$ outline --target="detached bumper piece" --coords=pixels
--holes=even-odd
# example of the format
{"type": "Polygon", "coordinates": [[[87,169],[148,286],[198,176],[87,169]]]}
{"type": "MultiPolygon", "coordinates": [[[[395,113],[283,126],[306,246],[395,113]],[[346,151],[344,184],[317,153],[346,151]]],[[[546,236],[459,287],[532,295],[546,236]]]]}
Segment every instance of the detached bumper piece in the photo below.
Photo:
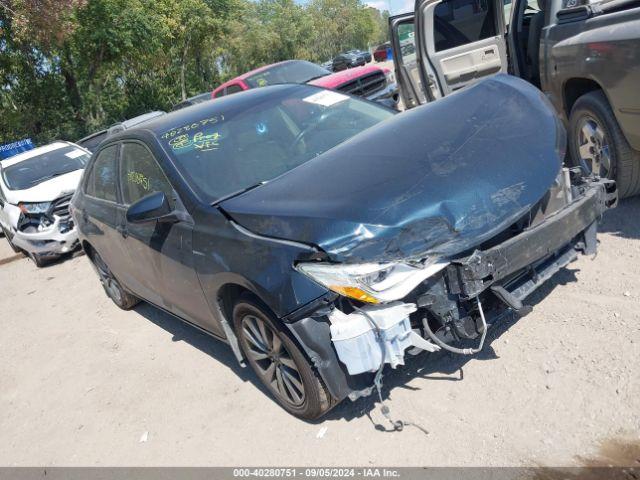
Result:
{"type": "Polygon", "coordinates": [[[462,300],[476,297],[489,288],[497,298],[518,313],[528,313],[529,309],[523,307],[521,301],[559,270],[574,260],[580,254],[595,254],[597,249],[597,223],[603,213],[617,204],[617,193],[614,182],[606,180],[597,180],[584,185],[580,196],[564,208],[550,215],[542,222],[524,231],[518,235],[488,250],[476,251],[471,256],[453,261],[447,269],[446,274],[449,293],[459,295],[462,300]]]}

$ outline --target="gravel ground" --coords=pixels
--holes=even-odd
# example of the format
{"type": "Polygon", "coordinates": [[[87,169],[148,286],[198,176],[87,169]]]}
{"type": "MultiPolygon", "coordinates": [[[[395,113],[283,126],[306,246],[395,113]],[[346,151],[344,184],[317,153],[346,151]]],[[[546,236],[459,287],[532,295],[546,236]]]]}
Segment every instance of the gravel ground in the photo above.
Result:
{"type": "Polygon", "coordinates": [[[39,270],[26,258],[13,259],[5,241],[0,239],[1,322],[0,353],[0,465],[363,465],[489,465],[533,465],[564,466],[598,462],[631,465],[640,457],[640,390],[638,371],[640,352],[640,197],[607,214],[601,229],[599,254],[595,259],[583,257],[561,272],[532,297],[534,312],[517,322],[504,323],[491,331],[485,351],[472,359],[440,353],[411,358],[407,366],[385,375],[385,392],[393,417],[417,424],[391,433],[372,398],[341,404],[321,422],[306,423],[287,414],[264,393],[249,370],[237,367],[229,348],[145,303],[130,312],[119,311],[105,296],[86,258],[79,255],[39,270]]]}

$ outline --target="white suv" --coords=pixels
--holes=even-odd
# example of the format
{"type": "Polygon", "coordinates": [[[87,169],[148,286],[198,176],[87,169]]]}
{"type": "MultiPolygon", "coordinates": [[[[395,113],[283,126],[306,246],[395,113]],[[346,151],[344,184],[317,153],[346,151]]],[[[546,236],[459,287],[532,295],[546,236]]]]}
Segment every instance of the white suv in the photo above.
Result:
{"type": "Polygon", "coordinates": [[[73,250],[77,244],[77,233],[69,211],[69,204],[79,182],[90,155],[89,151],[73,143],[60,141],[24,152],[4,160],[0,161],[0,226],[10,245],[16,252],[22,250],[40,267],[50,259],[73,250]]]}

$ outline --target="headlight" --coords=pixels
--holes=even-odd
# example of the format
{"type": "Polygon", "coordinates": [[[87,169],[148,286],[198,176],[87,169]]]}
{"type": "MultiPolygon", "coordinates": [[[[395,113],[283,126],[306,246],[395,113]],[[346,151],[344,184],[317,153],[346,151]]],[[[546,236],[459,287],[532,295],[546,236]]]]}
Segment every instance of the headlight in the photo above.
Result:
{"type": "Polygon", "coordinates": [[[389,71],[385,73],[387,84],[390,84],[395,83],[395,77],[394,72],[390,71],[389,71]]]}
{"type": "Polygon", "coordinates": [[[392,301],[403,298],[425,279],[443,269],[449,263],[444,261],[430,261],[423,265],[417,266],[401,263],[392,263],[380,264],[376,263],[358,264],[352,264],[301,263],[297,265],[297,269],[318,283],[341,295],[361,301],[373,304],[392,301]]]}
{"type": "Polygon", "coordinates": [[[23,213],[34,214],[46,213],[51,205],[51,202],[42,202],[38,203],[19,203],[18,206],[23,213]]]}

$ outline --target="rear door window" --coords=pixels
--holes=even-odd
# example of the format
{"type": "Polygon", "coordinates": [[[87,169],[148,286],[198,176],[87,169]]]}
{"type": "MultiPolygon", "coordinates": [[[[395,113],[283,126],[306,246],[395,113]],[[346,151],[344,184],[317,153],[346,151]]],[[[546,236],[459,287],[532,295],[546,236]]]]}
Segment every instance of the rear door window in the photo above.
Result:
{"type": "Polygon", "coordinates": [[[152,193],[159,192],[163,192],[166,196],[172,208],[174,204],[174,199],[173,188],[159,166],[151,152],[144,145],[137,143],[125,143],[122,149],[120,165],[120,181],[124,204],[129,205],[152,193]]]}
{"type": "Polygon", "coordinates": [[[117,153],[118,145],[112,145],[100,151],[94,163],[86,184],[85,191],[86,195],[105,200],[117,202],[117,153]]]}

